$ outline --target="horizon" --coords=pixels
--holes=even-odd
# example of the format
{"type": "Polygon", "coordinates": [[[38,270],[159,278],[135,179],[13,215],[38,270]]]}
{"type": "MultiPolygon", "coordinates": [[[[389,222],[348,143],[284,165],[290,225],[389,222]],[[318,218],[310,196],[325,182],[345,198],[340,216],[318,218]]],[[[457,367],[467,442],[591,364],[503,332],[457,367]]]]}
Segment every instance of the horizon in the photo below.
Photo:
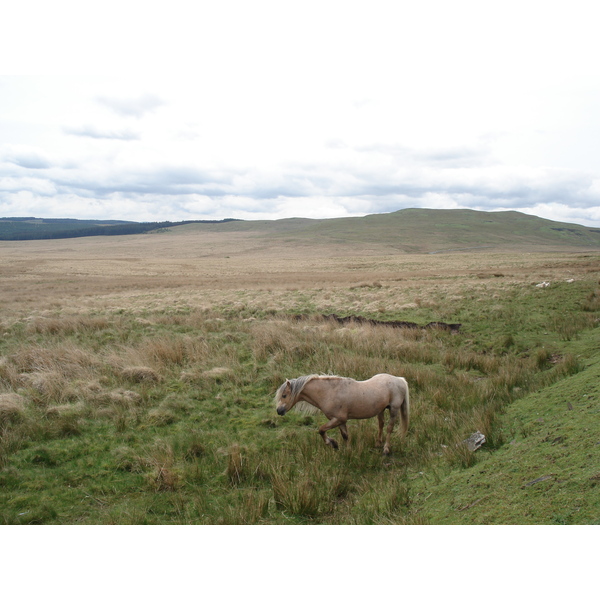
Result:
{"type": "Polygon", "coordinates": [[[142,221],[115,219],[89,218],[80,218],[67,216],[63,217],[41,217],[30,215],[0,216],[0,220],[8,221],[13,220],[64,221],[101,222],[105,223],[109,222],[139,224],[168,223],[176,225],[188,222],[202,222],[219,224],[220,223],[239,221],[276,221],[296,219],[316,220],[332,220],[349,218],[358,219],[371,216],[388,215],[410,210],[435,211],[451,211],[455,212],[466,211],[490,214],[516,213],[526,217],[533,217],[561,224],[578,225],[590,229],[596,229],[596,227],[567,221],[558,221],[512,209],[502,210],[482,210],[467,208],[434,208],[406,207],[395,211],[372,213],[361,215],[352,215],[340,217],[304,217],[296,216],[276,218],[246,219],[227,217],[220,219],[184,219],[176,221],[165,219],[160,219],[153,221],[142,221]]]}

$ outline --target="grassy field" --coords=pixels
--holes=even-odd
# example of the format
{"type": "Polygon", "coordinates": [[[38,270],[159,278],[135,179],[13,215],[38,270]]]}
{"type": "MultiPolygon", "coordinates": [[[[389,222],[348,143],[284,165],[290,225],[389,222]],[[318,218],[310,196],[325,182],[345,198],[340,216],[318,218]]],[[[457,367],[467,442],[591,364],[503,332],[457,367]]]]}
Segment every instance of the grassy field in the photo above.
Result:
{"type": "Polygon", "coordinates": [[[600,256],[595,251],[561,252],[488,251],[408,254],[381,244],[301,243],[245,231],[232,222],[230,231],[200,232],[192,225],[175,232],[131,237],[0,243],[0,523],[210,524],[599,523],[600,433],[598,426],[600,350],[598,340],[600,256]],[[391,455],[385,458],[376,446],[376,420],[349,423],[350,442],[337,452],[325,447],[315,430],[325,417],[294,413],[278,418],[272,401],[277,388],[285,379],[309,373],[331,373],[361,379],[385,371],[406,377],[411,390],[412,412],[408,437],[393,436],[391,455]],[[397,329],[379,325],[334,323],[321,316],[332,313],[426,324],[433,321],[461,324],[460,333],[431,329],[397,329]],[[471,453],[462,441],[476,430],[486,434],[486,445],[471,453]]]}

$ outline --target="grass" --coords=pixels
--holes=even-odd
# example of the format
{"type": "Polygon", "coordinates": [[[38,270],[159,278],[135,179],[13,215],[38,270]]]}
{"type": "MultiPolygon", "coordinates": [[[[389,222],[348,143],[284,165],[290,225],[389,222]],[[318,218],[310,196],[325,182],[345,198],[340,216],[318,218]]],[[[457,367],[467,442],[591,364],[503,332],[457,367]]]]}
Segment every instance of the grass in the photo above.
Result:
{"type": "MultiPolygon", "coordinates": [[[[362,524],[476,522],[597,522],[598,505],[593,468],[580,466],[595,461],[593,427],[579,440],[576,432],[593,418],[598,396],[592,389],[597,359],[598,291],[594,261],[570,256],[567,263],[584,275],[569,284],[562,278],[543,290],[515,276],[508,256],[496,269],[507,276],[483,279],[463,261],[453,280],[439,271],[423,270],[430,259],[423,257],[417,275],[408,279],[386,276],[358,286],[353,277],[324,288],[318,284],[304,289],[207,289],[197,303],[193,292],[162,297],[137,289],[135,296],[78,296],[78,300],[48,309],[13,305],[0,327],[0,523],[35,523],[362,524]],[[283,379],[313,372],[333,373],[363,379],[379,372],[392,372],[408,379],[412,402],[411,427],[404,443],[396,434],[389,458],[375,446],[376,422],[350,422],[350,443],[335,453],[323,445],[316,431],[323,418],[294,412],[281,419],[275,414],[272,397],[283,379]],[[326,313],[354,314],[382,320],[462,322],[461,334],[435,330],[401,330],[365,324],[345,326],[322,319],[326,313]],[[548,432],[531,415],[567,393],[573,409],[565,414],[552,412],[542,416],[548,432]],[[498,474],[501,462],[515,466],[510,480],[516,487],[513,504],[501,503],[507,481],[498,474]],[[471,453],[461,441],[478,429],[487,436],[485,448],[471,453]],[[526,487],[528,482],[545,475],[552,477],[526,487]],[[570,463],[576,476],[562,474],[570,463]],[[300,313],[310,315],[301,322],[292,317],[300,313]]],[[[533,256],[535,274],[562,267],[566,257],[552,266],[533,256]]]]}
{"type": "MultiPolygon", "coordinates": [[[[563,379],[544,389],[521,398],[509,406],[500,421],[506,443],[493,453],[485,452],[479,455],[477,461],[465,470],[452,473],[438,484],[425,475],[418,491],[417,510],[432,522],[456,524],[600,524],[598,501],[598,486],[600,482],[600,422],[598,418],[600,391],[600,363],[597,354],[587,367],[575,377],[563,379]]],[[[587,341],[590,346],[594,343],[590,335],[587,341]]]]}
{"type": "MultiPolygon", "coordinates": [[[[233,231],[235,245],[218,234],[178,233],[107,242],[100,239],[2,244],[0,309],[0,523],[277,523],[435,523],[470,517],[493,502],[471,493],[472,474],[484,463],[531,442],[531,457],[558,442],[534,444],[536,423],[522,415],[507,423],[510,411],[533,398],[543,401],[562,383],[575,388],[592,372],[598,321],[598,256],[588,253],[406,255],[378,246],[282,246],[253,234],[233,231]],[[405,443],[396,435],[388,458],[375,445],[376,422],[350,422],[350,443],[336,453],[325,447],[315,431],[324,417],[292,413],[281,419],[274,411],[273,394],[284,379],[316,371],[365,378],[383,370],[407,377],[413,402],[411,425],[405,443]],[[433,330],[399,330],[379,326],[331,323],[319,315],[332,313],[425,324],[432,321],[463,323],[459,334],[433,330]],[[462,440],[478,429],[488,442],[475,453],[466,452],[462,440]],[[462,509],[457,511],[449,502],[460,495],[462,509]],[[549,288],[536,288],[540,281],[551,281],[549,288]]],[[[515,506],[476,522],[531,522],[515,506]]],[[[565,494],[584,495],[591,509],[574,513],[584,523],[594,506],[594,489],[566,487],[565,494]]],[[[529,494],[552,482],[546,479],[525,488],[529,494]]],[[[536,479],[534,468],[520,479],[519,486],[536,479]]],[[[547,522],[547,510],[532,510],[540,522],[547,522]]],[[[563,448],[567,462],[575,446],[563,448]]]]}

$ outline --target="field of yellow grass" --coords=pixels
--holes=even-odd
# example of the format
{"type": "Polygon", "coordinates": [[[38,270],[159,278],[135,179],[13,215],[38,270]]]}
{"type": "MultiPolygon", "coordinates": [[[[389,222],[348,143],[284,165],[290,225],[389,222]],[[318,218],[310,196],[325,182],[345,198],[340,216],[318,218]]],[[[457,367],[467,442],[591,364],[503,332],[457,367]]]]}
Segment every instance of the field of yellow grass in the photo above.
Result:
{"type": "Polygon", "coordinates": [[[103,308],[135,310],[181,303],[201,307],[240,302],[253,302],[262,307],[277,310],[290,307],[290,292],[310,291],[325,308],[336,305],[349,311],[358,307],[396,311],[406,305],[448,299],[470,287],[502,290],[508,286],[594,277],[598,262],[598,252],[555,253],[509,252],[488,253],[483,251],[427,254],[385,253],[383,247],[346,244],[295,245],[282,241],[275,242],[251,232],[209,233],[192,231],[111,238],[88,238],[0,243],[0,269],[3,318],[46,310],[84,311],[103,308]],[[333,299],[341,294],[340,303],[333,299]]]}

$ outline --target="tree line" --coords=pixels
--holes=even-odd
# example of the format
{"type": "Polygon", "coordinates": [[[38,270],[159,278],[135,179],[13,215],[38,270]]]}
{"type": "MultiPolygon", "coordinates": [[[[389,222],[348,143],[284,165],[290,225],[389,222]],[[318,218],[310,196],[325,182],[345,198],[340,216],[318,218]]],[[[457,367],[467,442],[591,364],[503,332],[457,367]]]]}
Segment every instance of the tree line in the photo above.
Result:
{"type": "Polygon", "coordinates": [[[233,221],[237,219],[208,220],[191,220],[176,222],[167,221],[146,223],[110,221],[81,221],[78,227],[78,220],[72,219],[39,219],[20,217],[18,218],[0,218],[0,240],[11,241],[50,239],[59,239],[94,236],[112,236],[141,234],[177,226],[195,223],[223,223],[233,221]]]}

